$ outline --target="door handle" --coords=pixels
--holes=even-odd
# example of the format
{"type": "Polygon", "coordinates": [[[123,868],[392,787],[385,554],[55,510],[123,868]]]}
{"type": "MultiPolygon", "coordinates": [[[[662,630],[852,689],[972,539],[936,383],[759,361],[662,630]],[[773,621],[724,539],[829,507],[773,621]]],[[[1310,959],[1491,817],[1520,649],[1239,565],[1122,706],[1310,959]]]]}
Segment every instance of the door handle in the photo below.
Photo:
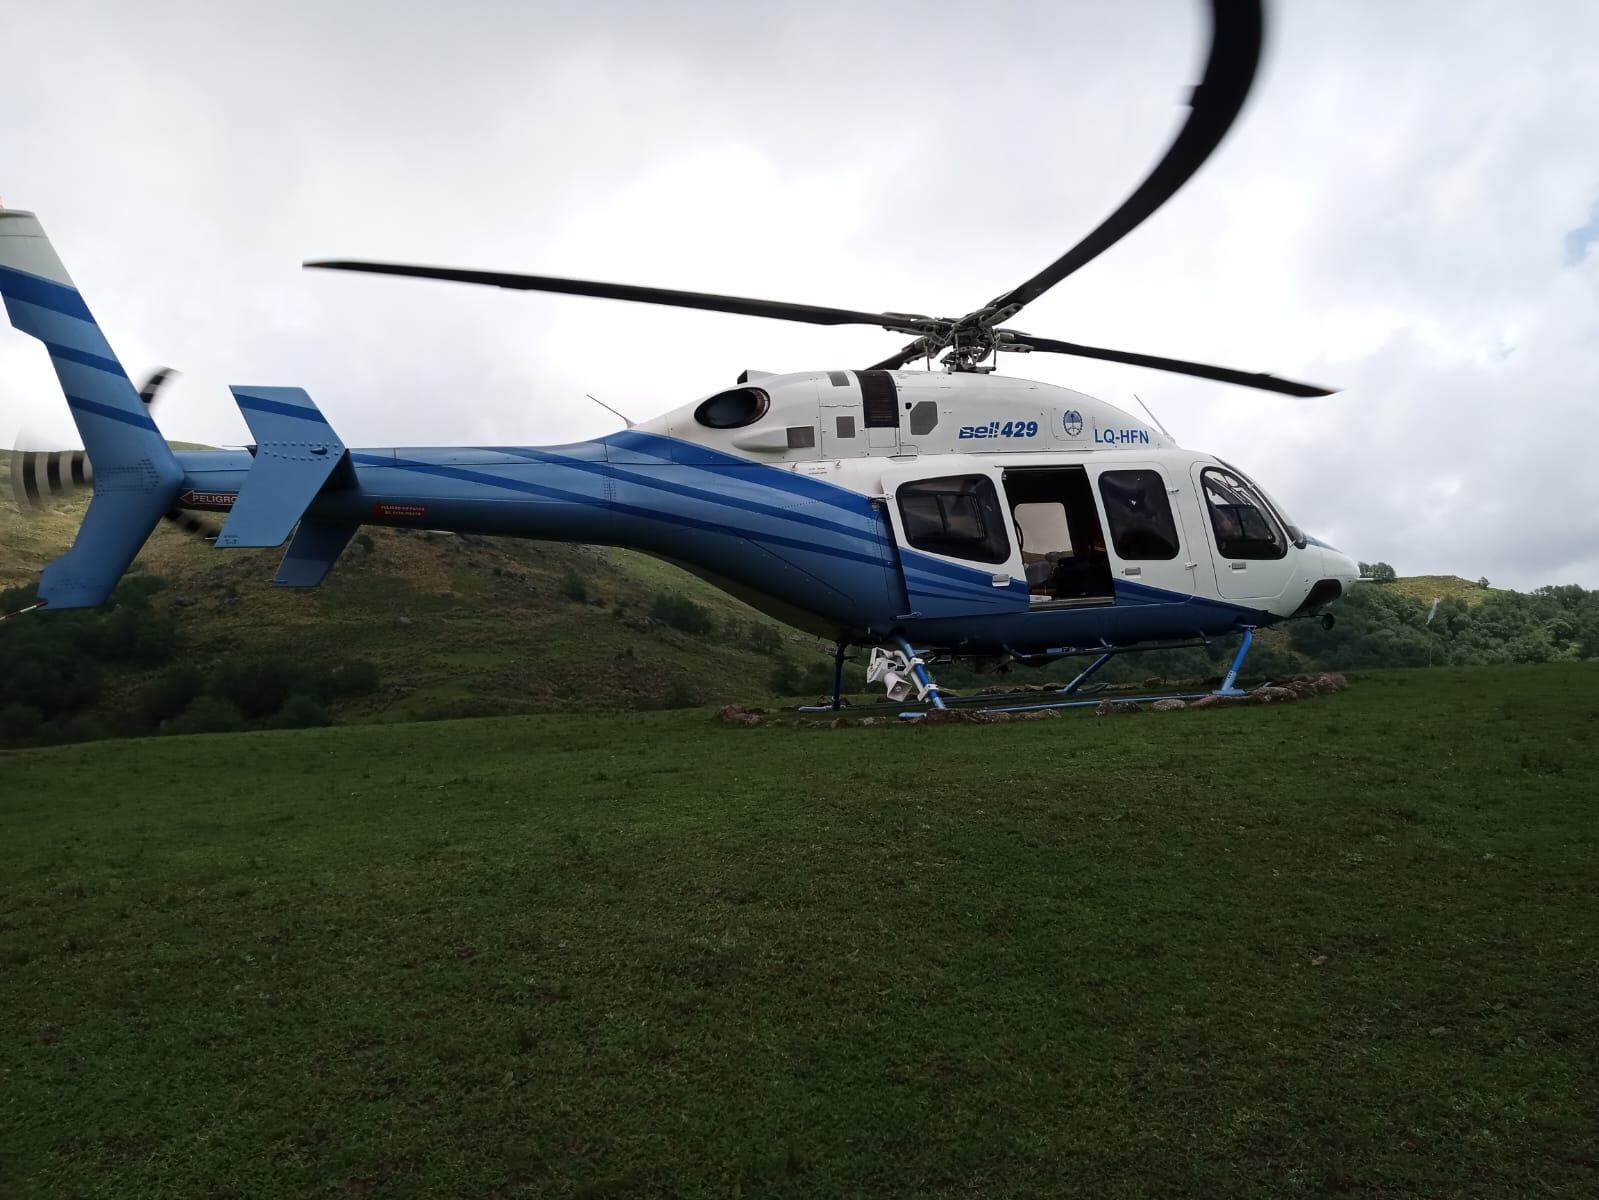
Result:
{"type": "Polygon", "coordinates": [[[1122,568],[1122,573],[1126,576],[1141,576],[1141,567],[1131,566],[1122,568]]]}
{"type": "Polygon", "coordinates": [[[1229,564],[1231,569],[1237,571],[1247,570],[1247,562],[1234,561],[1229,564]]]}

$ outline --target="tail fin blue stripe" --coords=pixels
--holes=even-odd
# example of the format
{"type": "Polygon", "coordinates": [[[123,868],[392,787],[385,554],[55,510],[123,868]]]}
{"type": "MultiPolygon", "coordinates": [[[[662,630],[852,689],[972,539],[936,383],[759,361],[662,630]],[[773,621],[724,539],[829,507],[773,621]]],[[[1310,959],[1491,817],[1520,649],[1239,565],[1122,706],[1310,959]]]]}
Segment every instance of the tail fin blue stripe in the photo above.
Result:
{"type": "Polygon", "coordinates": [[[63,285],[28,272],[0,265],[0,291],[8,300],[12,298],[84,321],[93,321],[90,311],[76,288],[63,285]]]}
{"type": "Polygon", "coordinates": [[[108,405],[68,394],[67,399],[70,407],[83,410],[149,432],[158,432],[153,420],[145,413],[128,413],[108,405]]]}
{"type": "Polygon", "coordinates": [[[52,357],[87,367],[123,378],[127,377],[120,363],[113,358],[88,352],[57,343],[46,341],[46,345],[52,357]]]}
{"type": "Polygon", "coordinates": [[[5,303],[13,325],[21,331],[37,338],[50,346],[59,346],[111,358],[115,357],[99,328],[92,322],[8,297],[5,303]]]}
{"type": "Polygon", "coordinates": [[[270,400],[256,395],[235,390],[235,400],[240,409],[273,415],[293,418],[327,426],[326,418],[316,408],[270,400]]]}

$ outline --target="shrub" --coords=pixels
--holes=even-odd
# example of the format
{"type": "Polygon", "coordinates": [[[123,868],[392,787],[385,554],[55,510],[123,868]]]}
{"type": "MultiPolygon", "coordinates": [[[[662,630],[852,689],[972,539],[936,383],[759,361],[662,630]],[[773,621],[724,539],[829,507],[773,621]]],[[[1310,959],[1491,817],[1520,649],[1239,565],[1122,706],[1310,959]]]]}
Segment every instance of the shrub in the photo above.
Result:
{"type": "Polygon", "coordinates": [[[774,662],[770,683],[773,693],[780,696],[788,696],[796,694],[802,690],[803,680],[799,669],[793,661],[786,657],[778,657],[774,662]]]}
{"type": "Polygon", "coordinates": [[[148,724],[157,725],[181,714],[204,688],[205,679],[201,671],[189,664],[181,664],[162,671],[141,693],[139,704],[141,716],[148,724]]]}
{"type": "Polygon", "coordinates": [[[203,694],[196,698],[181,715],[168,724],[167,732],[174,734],[195,734],[240,731],[244,724],[243,717],[238,707],[225,697],[203,694]]]}
{"type": "Polygon", "coordinates": [[[568,570],[560,586],[560,595],[566,599],[578,603],[586,603],[588,599],[588,590],[586,582],[583,577],[574,570],[568,570]]]}
{"type": "Polygon", "coordinates": [[[35,708],[21,703],[12,703],[0,708],[0,746],[19,746],[32,743],[37,737],[44,722],[43,715],[35,708]]]}
{"type": "Polygon", "coordinates": [[[749,648],[754,652],[773,657],[782,651],[782,638],[778,631],[771,626],[761,623],[754,623],[750,629],[747,641],[749,648]]]}
{"type": "Polygon", "coordinates": [[[315,698],[303,693],[297,693],[290,696],[281,709],[267,724],[272,728],[299,728],[331,725],[331,720],[327,712],[315,698]]]}
{"type": "Polygon", "coordinates": [[[375,665],[365,660],[353,659],[335,663],[316,680],[315,695],[323,702],[335,699],[369,694],[378,688],[380,680],[379,673],[375,665]]]}
{"type": "Polygon", "coordinates": [[[296,664],[276,659],[260,659],[248,660],[230,659],[221,664],[213,677],[210,690],[217,696],[231,703],[245,718],[256,719],[271,715],[279,710],[292,692],[302,689],[303,673],[296,664]]]}
{"type": "Polygon", "coordinates": [[[682,632],[694,635],[703,636],[710,634],[714,627],[711,615],[704,607],[677,593],[666,593],[656,597],[652,609],[652,616],[658,621],[682,632]]]}

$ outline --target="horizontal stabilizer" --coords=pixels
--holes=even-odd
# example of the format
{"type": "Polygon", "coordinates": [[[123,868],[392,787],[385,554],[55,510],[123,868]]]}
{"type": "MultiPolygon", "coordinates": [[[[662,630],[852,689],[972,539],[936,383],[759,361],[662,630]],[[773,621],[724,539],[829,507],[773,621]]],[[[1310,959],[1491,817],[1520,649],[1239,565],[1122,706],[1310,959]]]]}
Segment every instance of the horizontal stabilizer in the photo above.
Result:
{"type": "Polygon", "coordinates": [[[282,587],[314,587],[320,585],[358,528],[358,521],[334,521],[306,518],[301,521],[278,569],[272,585],[282,587]]]}
{"type": "Polygon", "coordinates": [[[297,388],[233,387],[232,392],[256,441],[255,461],[245,479],[216,544],[220,548],[281,546],[340,464],[348,472],[347,450],[305,391],[297,388]]]}

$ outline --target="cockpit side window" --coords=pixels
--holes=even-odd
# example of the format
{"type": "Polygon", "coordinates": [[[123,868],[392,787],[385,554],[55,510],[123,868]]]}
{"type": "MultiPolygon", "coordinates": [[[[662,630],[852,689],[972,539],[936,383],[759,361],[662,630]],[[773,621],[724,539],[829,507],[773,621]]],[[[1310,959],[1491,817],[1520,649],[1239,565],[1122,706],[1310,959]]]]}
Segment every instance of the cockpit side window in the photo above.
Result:
{"type": "Polygon", "coordinates": [[[1201,483],[1219,552],[1225,557],[1235,559],[1281,559],[1287,554],[1287,538],[1266,503],[1252,487],[1233,472],[1216,468],[1207,468],[1201,474],[1201,483]]]}
{"type": "Polygon", "coordinates": [[[1178,556],[1180,544],[1163,477],[1156,470],[1108,470],[1099,476],[1099,486],[1112,542],[1118,556],[1125,560],[1168,560],[1178,556]]]}
{"type": "Polygon", "coordinates": [[[984,475],[930,478],[902,485],[897,492],[900,513],[909,546],[930,553],[991,563],[1003,563],[1011,556],[1003,512],[993,480],[984,475]]]}

